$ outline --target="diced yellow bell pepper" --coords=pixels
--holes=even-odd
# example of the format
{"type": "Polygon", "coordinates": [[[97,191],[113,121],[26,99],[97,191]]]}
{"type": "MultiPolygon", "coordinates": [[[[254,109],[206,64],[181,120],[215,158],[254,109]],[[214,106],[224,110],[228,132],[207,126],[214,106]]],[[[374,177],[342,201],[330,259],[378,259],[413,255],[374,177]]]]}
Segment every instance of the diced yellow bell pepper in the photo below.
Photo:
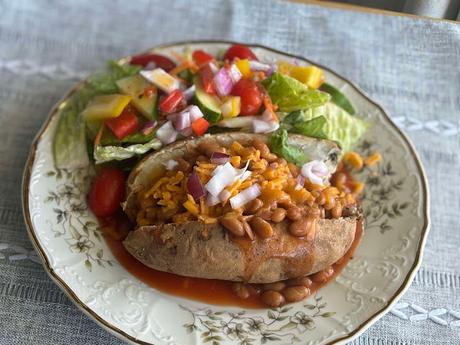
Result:
{"type": "Polygon", "coordinates": [[[290,72],[290,76],[296,79],[312,88],[316,89],[316,88],[320,87],[324,80],[324,75],[323,70],[315,66],[294,66],[290,72]]]}
{"type": "Polygon", "coordinates": [[[115,94],[110,95],[96,96],[86,107],[82,114],[85,119],[89,121],[101,120],[118,117],[122,112],[124,108],[128,105],[132,98],[131,96],[127,95],[115,94]]]}
{"type": "Polygon", "coordinates": [[[240,97],[236,96],[232,96],[234,97],[230,97],[222,104],[221,109],[223,118],[230,118],[238,116],[240,112],[241,106],[241,101],[240,97]]]}
{"type": "Polygon", "coordinates": [[[282,74],[289,75],[290,75],[291,71],[295,65],[292,64],[286,61],[281,61],[278,61],[277,66],[278,64],[278,69],[277,71],[282,74]]]}
{"type": "Polygon", "coordinates": [[[237,59],[235,63],[238,68],[243,76],[245,77],[249,77],[251,73],[249,62],[249,60],[247,59],[237,59]]]}

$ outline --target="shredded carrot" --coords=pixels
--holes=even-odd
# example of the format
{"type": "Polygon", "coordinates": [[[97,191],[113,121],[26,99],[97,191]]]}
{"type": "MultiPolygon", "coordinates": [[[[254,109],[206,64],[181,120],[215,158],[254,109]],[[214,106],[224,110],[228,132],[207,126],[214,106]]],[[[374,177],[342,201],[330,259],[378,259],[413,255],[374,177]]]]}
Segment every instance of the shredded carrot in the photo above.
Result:
{"type": "Polygon", "coordinates": [[[366,158],[364,161],[364,164],[367,166],[371,166],[381,161],[382,157],[380,153],[376,152],[366,158]]]}
{"type": "Polygon", "coordinates": [[[266,109],[269,111],[272,116],[273,120],[276,120],[274,121],[279,122],[278,116],[277,116],[275,112],[277,108],[277,106],[272,103],[270,97],[266,94],[264,94],[263,99],[263,103],[266,109]]]}
{"type": "Polygon", "coordinates": [[[190,61],[184,61],[169,72],[171,75],[176,76],[183,71],[187,69],[191,69],[194,73],[199,70],[198,69],[198,68],[195,63],[194,63],[190,61]]]}
{"type": "Polygon", "coordinates": [[[182,54],[177,53],[176,51],[172,51],[171,54],[172,55],[181,63],[183,63],[187,61],[182,54]]]}
{"type": "Polygon", "coordinates": [[[103,132],[105,125],[106,124],[102,123],[99,129],[95,138],[94,145],[94,146],[98,146],[100,143],[103,133],[103,132]]]}

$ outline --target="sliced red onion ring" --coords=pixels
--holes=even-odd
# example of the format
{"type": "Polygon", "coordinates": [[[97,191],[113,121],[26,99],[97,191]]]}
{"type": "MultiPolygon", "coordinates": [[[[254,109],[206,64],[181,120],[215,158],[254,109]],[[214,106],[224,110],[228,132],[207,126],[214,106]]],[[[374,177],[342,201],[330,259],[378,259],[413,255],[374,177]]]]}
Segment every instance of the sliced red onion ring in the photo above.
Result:
{"type": "Polygon", "coordinates": [[[141,131],[144,135],[147,135],[151,133],[155,127],[157,123],[156,121],[147,121],[141,131]]]}
{"type": "Polygon", "coordinates": [[[211,163],[218,164],[224,164],[230,161],[230,156],[227,154],[220,152],[213,152],[210,159],[211,163]]]}
{"type": "Polygon", "coordinates": [[[152,70],[156,68],[158,66],[154,63],[156,62],[151,61],[142,69],[147,70],[152,70]]]}
{"type": "Polygon", "coordinates": [[[225,202],[230,198],[231,194],[227,189],[224,189],[219,195],[219,199],[221,202],[225,202]]]}
{"type": "Polygon", "coordinates": [[[217,197],[213,196],[212,194],[208,194],[207,196],[206,203],[207,206],[214,206],[220,203],[222,201],[217,197]]]}
{"type": "Polygon", "coordinates": [[[270,70],[271,66],[267,64],[262,63],[258,61],[252,60],[250,60],[249,63],[250,69],[256,71],[261,71],[265,72],[269,70],[270,70]]]}
{"type": "Polygon", "coordinates": [[[165,167],[167,171],[172,170],[178,165],[178,162],[174,160],[171,159],[167,161],[162,163],[165,167]]]}
{"type": "Polygon", "coordinates": [[[178,133],[174,128],[171,121],[167,121],[157,130],[156,135],[159,140],[165,145],[169,144],[175,141],[177,138],[178,133]]]}
{"type": "Polygon", "coordinates": [[[296,181],[296,185],[295,189],[298,190],[302,189],[303,187],[304,189],[305,177],[301,174],[297,176],[296,181]]]}
{"type": "Polygon", "coordinates": [[[261,190],[259,185],[257,184],[253,184],[253,185],[247,188],[236,195],[234,197],[230,198],[230,203],[233,209],[236,209],[242,207],[242,206],[258,197],[261,194],[261,190]]]}
{"type": "Polygon", "coordinates": [[[213,61],[211,61],[210,63],[209,61],[209,66],[213,74],[214,74],[218,73],[219,69],[218,65],[213,61]]]}
{"type": "Polygon", "coordinates": [[[192,128],[190,127],[186,128],[184,130],[180,131],[180,134],[185,137],[191,136],[193,133],[192,128]]]}
{"type": "Polygon", "coordinates": [[[237,117],[225,119],[219,122],[218,125],[219,127],[232,128],[243,128],[247,127],[248,128],[252,127],[252,124],[254,120],[258,118],[259,117],[253,116],[237,116],[237,117]]]}
{"type": "Polygon", "coordinates": [[[220,96],[224,96],[229,95],[232,89],[234,84],[231,77],[229,70],[225,68],[221,68],[218,72],[214,77],[214,84],[216,88],[217,92],[220,96]]]}
{"type": "Polygon", "coordinates": [[[328,168],[324,162],[316,160],[314,160],[303,165],[301,170],[301,174],[305,177],[312,183],[319,185],[323,185],[324,183],[323,179],[329,174],[328,168]]]}
{"type": "Polygon", "coordinates": [[[188,101],[192,99],[195,93],[195,85],[192,85],[192,86],[183,91],[183,95],[186,101],[188,101]]]}
{"type": "Polygon", "coordinates": [[[206,193],[200,180],[197,173],[194,170],[190,175],[187,182],[187,190],[192,196],[195,200],[198,200],[205,196],[206,193]]]}

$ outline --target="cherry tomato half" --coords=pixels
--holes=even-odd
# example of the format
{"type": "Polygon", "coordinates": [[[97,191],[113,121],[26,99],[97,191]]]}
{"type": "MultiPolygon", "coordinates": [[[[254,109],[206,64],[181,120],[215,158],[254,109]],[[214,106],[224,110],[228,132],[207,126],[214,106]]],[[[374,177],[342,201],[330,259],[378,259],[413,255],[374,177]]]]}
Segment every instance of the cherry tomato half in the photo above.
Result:
{"type": "Polygon", "coordinates": [[[169,58],[162,55],[156,54],[141,54],[143,55],[138,55],[131,58],[130,63],[130,64],[135,65],[140,65],[144,67],[145,67],[151,62],[155,63],[156,67],[164,69],[167,72],[171,70],[176,67],[176,64],[170,59],[169,58]]]}
{"type": "Polygon", "coordinates": [[[241,106],[240,115],[254,115],[258,113],[261,107],[263,100],[262,94],[255,82],[252,79],[242,78],[239,82],[235,84],[232,90],[231,94],[234,96],[239,96],[241,100],[241,106]]]}
{"type": "Polygon", "coordinates": [[[207,63],[215,59],[214,58],[212,55],[211,55],[202,50],[196,50],[192,53],[192,57],[194,61],[199,67],[203,66],[207,63]]]}
{"type": "Polygon", "coordinates": [[[224,56],[224,60],[234,61],[232,60],[236,58],[242,59],[257,60],[258,60],[256,56],[249,47],[240,44],[236,44],[229,47],[224,56]]]}
{"type": "Polygon", "coordinates": [[[125,176],[122,171],[115,169],[103,169],[97,176],[91,188],[89,195],[89,207],[94,214],[99,217],[106,217],[114,214],[119,209],[121,201],[123,201],[125,189],[125,176]]]}

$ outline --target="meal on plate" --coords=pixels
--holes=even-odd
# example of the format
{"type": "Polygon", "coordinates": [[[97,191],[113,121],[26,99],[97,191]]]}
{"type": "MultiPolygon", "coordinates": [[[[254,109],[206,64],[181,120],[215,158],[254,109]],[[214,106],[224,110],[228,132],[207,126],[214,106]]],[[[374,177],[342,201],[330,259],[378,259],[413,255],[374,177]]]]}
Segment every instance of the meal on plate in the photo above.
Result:
{"type": "MultiPolygon", "coordinates": [[[[164,290],[164,280],[172,279],[182,290],[170,290],[184,296],[199,283],[210,291],[227,290],[237,299],[258,301],[262,305],[274,307],[304,299],[333,278],[351,258],[361,237],[363,217],[359,199],[365,185],[353,179],[352,173],[381,160],[379,153],[363,158],[351,149],[366,130],[367,124],[356,117],[353,106],[342,92],[326,82],[324,71],[314,65],[306,66],[293,62],[260,60],[249,47],[237,44],[213,55],[201,49],[169,52],[168,56],[150,53],[110,63],[107,72],[93,75],[73,94],[61,113],[53,144],[56,167],[62,169],[74,169],[94,165],[97,173],[89,193],[89,207],[99,220],[108,242],[118,241],[114,255],[120,250],[141,268],[125,267],[153,286],[164,290]]],[[[207,290],[198,296],[195,290],[192,295],[206,301],[207,290]]]]}

